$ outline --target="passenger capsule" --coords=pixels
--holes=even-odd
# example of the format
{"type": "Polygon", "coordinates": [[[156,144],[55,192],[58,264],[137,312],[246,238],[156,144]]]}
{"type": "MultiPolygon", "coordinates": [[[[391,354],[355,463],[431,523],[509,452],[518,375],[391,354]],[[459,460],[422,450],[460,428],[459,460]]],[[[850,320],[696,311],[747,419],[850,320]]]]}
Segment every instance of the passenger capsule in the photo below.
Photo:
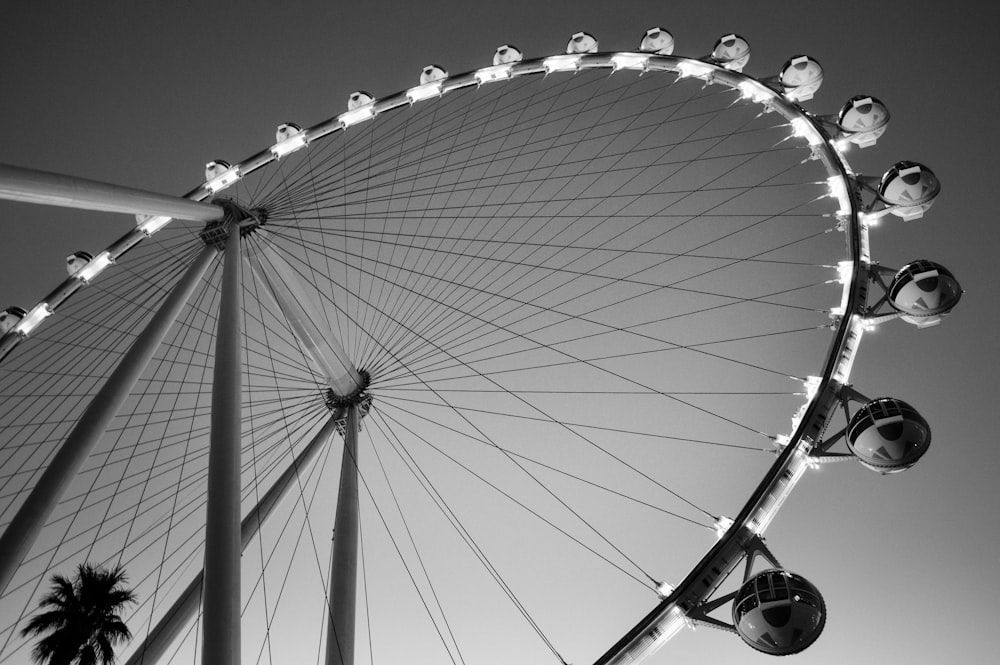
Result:
{"type": "Polygon", "coordinates": [[[205,174],[206,180],[211,180],[224,173],[231,168],[231,164],[224,160],[214,160],[207,163],[205,169],[205,174]]]}
{"type": "Polygon", "coordinates": [[[741,72],[749,61],[751,49],[748,41],[736,34],[731,34],[722,36],[717,42],[710,57],[712,61],[728,69],[741,72]]]}
{"type": "Polygon", "coordinates": [[[779,74],[779,82],[784,92],[785,97],[792,101],[803,101],[811,99],[821,86],[823,81],[823,68],[817,61],[805,55],[800,55],[789,59],[782,68],[779,74]]]}
{"type": "Polygon", "coordinates": [[[939,323],[942,317],[953,309],[960,299],[963,292],[959,284],[951,272],[942,265],[926,260],[918,260],[907,264],[897,272],[889,286],[889,302],[892,307],[904,314],[903,320],[922,328],[939,323]]]}
{"type": "Polygon", "coordinates": [[[941,187],[939,181],[930,169],[916,162],[902,161],[896,164],[883,175],[878,188],[878,195],[887,204],[891,206],[891,213],[905,220],[910,220],[922,217],[925,211],[930,208],[941,187]]]}
{"type": "Polygon", "coordinates": [[[643,52],[653,53],[661,55],[669,55],[673,53],[675,44],[672,34],[668,31],[658,27],[654,27],[647,30],[640,42],[639,50],[643,52]]]}
{"type": "Polygon", "coordinates": [[[362,91],[358,91],[351,93],[348,99],[348,110],[352,111],[358,108],[374,101],[374,98],[369,93],[362,91]]]}
{"type": "Polygon", "coordinates": [[[596,53],[598,49],[598,42],[593,36],[585,32],[578,32],[573,35],[568,43],[566,50],[566,54],[596,53]]]}
{"type": "Polygon", "coordinates": [[[302,131],[300,127],[294,123],[284,123],[279,125],[276,131],[276,142],[280,143],[298,134],[302,131]]]}
{"type": "Polygon", "coordinates": [[[523,54],[519,49],[511,45],[504,45],[497,48],[493,58],[493,64],[494,66],[519,62],[523,59],[523,54]]]}
{"type": "Polygon", "coordinates": [[[420,78],[420,84],[422,85],[443,79],[448,77],[447,71],[443,68],[437,65],[432,64],[423,68],[420,78]]]}
{"type": "Polygon", "coordinates": [[[879,100],[870,96],[854,96],[842,108],[838,116],[838,126],[848,140],[862,148],[868,147],[875,144],[878,138],[883,135],[886,130],[890,117],[887,107],[879,100]]]}
{"type": "Polygon", "coordinates": [[[790,655],[804,650],[816,640],[824,628],[826,617],[825,604],[819,591],[803,577],[782,569],[770,569],[758,573],[745,582],[738,591],[732,606],[733,622],[740,637],[753,648],[771,655],[790,655]]]}
{"type": "Polygon", "coordinates": [[[912,466],[927,450],[931,441],[931,433],[928,423],[912,406],[898,399],[885,397],[869,401],[853,415],[848,426],[847,435],[848,447],[863,465],[884,474],[902,471],[912,466]]]}
{"type": "Polygon", "coordinates": [[[66,265],[69,276],[73,276],[93,259],[93,257],[90,253],[83,251],[78,251],[66,257],[66,265]]]}
{"type": "Polygon", "coordinates": [[[20,307],[12,306],[0,312],[0,335],[5,334],[14,328],[26,315],[27,311],[20,307]]]}

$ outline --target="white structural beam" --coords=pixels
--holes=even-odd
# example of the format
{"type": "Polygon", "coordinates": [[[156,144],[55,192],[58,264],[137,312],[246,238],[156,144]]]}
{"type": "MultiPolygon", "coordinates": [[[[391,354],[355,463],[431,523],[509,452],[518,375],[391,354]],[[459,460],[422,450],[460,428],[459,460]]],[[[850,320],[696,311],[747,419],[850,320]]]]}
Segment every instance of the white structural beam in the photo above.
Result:
{"type": "Polygon", "coordinates": [[[334,533],[333,550],[331,562],[326,648],[326,665],[354,665],[356,593],[359,525],[358,494],[357,440],[359,422],[359,409],[355,403],[348,407],[334,533]]]}
{"type": "Polygon", "coordinates": [[[243,287],[241,278],[242,268],[240,229],[236,223],[231,223],[226,246],[216,338],[212,401],[205,536],[206,543],[203,606],[203,639],[202,662],[206,665],[240,665],[240,489],[240,451],[242,435],[241,424],[243,287]]]}
{"type": "MultiPolygon", "coordinates": [[[[277,504],[299,485],[293,481],[310,467],[320,452],[336,431],[337,423],[345,417],[342,409],[333,414],[276,481],[249,514],[243,520],[241,526],[241,550],[245,550],[277,504]]],[[[199,571],[195,578],[150,631],[147,636],[129,658],[125,665],[159,664],[170,646],[195,617],[201,601],[204,577],[203,571],[199,571]]]]}
{"type": "Polygon", "coordinates": [[[61,497],[78,472],[132,390],[138,379],[217,254],[215,248],[205,247],[158,309],[143,331],[139,334],[116,368],[95,396],[53,458],[26,500],[0,538],[0,594],[5,589],[61,497]]]}
{"type": "Polygon", "coordinates": [[[347,397],[358,391],[362,384],[362,379],[343,346],[329,327],[325,310],[315,297],[315,290],[306,286],[302,278],[283,256],[268,243],[266,230],[258,229],[255,255],[250,263],[258,283],[262,284],[280,309],[302,349],[312,361],[315,367],[326,379],[329,386],[338,397],[347,397]]]}
{"type": "Polygon", "coordinates": [[[223,217],[223,210],[216,205],[70,176],[9,165],[0,164],[0,199],[72,208],[138,215],[162,216],[186,220],[206,222],[218,220],[223,217]]]}

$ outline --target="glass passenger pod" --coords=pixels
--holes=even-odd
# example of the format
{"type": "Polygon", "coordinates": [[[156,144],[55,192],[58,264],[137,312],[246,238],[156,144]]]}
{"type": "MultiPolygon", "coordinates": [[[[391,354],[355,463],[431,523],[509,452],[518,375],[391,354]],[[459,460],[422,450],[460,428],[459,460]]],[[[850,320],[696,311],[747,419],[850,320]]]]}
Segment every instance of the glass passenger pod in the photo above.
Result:
{"type": "Polygon", "coordinates": [[[894,398],[884,397],[869,401],[854,414],[848,426],[847,437],[848,447],[863,465],[884,474],[902,471],[913,466],[929,447],[931,440],[931,431],[927,422],[910,404],[894,398]]]}
{"type": "Polygon", "coordinates": [[[639,50],[648,53],[654,53],[658,55],[670,55],[673,53],[675,44],[674,37],[670,32],[659,27],[654,27],[647,30],[640,42],[639,50]]]}
{"type": "Polygon", "coordinates": [[[91,254],[85,251],[78,251],[66,257],[66,268],[69,276],[73,276],[88,264],[93,258],[91,254]]]}
{"type": "Polygon", "coordinates": [[[447,71],[439,65],[432,64],[423,68],[420,78],[420,84],[423,85],[444,79],[448,77],[447,71]]]}
{"type": "Polygon", "coordinates": [[[861,95],[853,97],[847,101],[838,114],[837,123],[847,140],[862,148],[872,146],[886,131],[890,117],[888,109],[882,101],[870,96],[861,95]]]}
{"type": "Polygon", "coordinates": [[[907,264],[897,272],[889,286],[889,301],[891,306],[903,314],[903,320],[922,328],[938,324],[944,315],[951,311],[958,303],[963,292],[959,284],[951,272],[943,266],[928,260],[917,260],[907,264]]]}
{"type": "Polygon", "coordinates": [[[21,307],[11,306],[0,312],[0,335],[4,335],[13,329],[26,316],[27,311],[21,307]]]}
{"type": "Polygon", "coordinates": [[[585,32],[578,32],[571,37],[566,48],[566,54],[596,53],[598,49],[598,42],[594,36],[585,32]]]}
{"type": "Polygon", "coordinates": [[[520,62],[523,58],[523,54],[517,47],[508,44],[500,46],[496,50],[493,59],[493,65],[495,66],[515,63],[520,62]]]}
{"type": "Polygon", "coordinates": [[[823,69],[819,62],[805,55],[793,56],[786,62],[779,73],[779,82],[784,92],[785,97],[792,101],[799,102],[811,99],[821,86],[823,81],[823,69]]]}
{"type": "Polygon", "coordinates": [[[374,101],[373,96],[367,92],[363,91],[355,91],[349,95],[348,102],[348,111],[353,111],[370,104],[374,101]]]}
{"type": "Polygon", "coordinates": [[[737,593],[732,606],[733,623],[740,636],[750,647],[771,655],[788,655],[800,652],[812,644],[822,632],[826,620],[825,603],[817,588],[803,577],[782,569],[770,569],[758,573],[745,582],[737,593]]]}
{"type": "Polygon", "coordinates": [[[728,34],[719,38],[713,49],[710,60],[730,70],[741,72],[748,62],[750,57],[751,49],[749,42],[738,34],[728,34]]]}
{"type": "Polygon", "coordinates": [[[924,212],[930,208],[940,191],[940,182],[929,168],[916,162],[902,161],[897,163],[882,176],[878,189],[879,198],[892,207],[890,212],[906,221],[922,217],[924,212]]]}

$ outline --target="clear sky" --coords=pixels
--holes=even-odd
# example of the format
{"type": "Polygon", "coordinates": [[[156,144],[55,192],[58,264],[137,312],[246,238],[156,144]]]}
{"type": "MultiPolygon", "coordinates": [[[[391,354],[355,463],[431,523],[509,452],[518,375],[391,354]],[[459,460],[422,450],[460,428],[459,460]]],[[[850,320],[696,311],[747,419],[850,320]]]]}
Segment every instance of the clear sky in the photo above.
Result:
{"type": "MultiPolygon", "coordinates": [[[[854,170],[877,176],[897,160],[912,159],[930,166],[944,184],[941,197],[927,216],[915,222],[887,221],[873,232],[873,256],[890,267],[923,257],[948,265],[967,290],[960,307],[939,327],[920,331],[896,321],[867,336],[853,374],[854,385],[867,395],[895,395],[918,407],[934,429],[932,450],[913,470],[885,478],[854,465],[830,465],[803,481],[767,534],[779,559],[820,586],[830,607],[827,628],[818,642],[792,662],[806,664],[863,663],[992,662],[996,651],[992,633],[1000,581],[997,561],[1000,457],[993,432],[998,316],[991,290],[999,286],[993,255],[1000,246],[993,213],[998,89],[989,76],[995,61],[993,29],[972,3],[828,2],[571,2],[510,0],[495,3],[370,1],[358,3],[289,0],[263,8],[247,2],[38,2],[8,7],[0,27],[0,161],[180,195],[201,182],[204,162],[217,157],[237,161],[271,144],[275,125],[292,120],[306,127],[341,111],[350,92],[363,88],[380,97],[415,84],[421,68],[432,61],[455,73],[486,65],[498,44],[516,44],[530,57],[560,52],[572,32],[588,30],[608,49],[633,49],[645,29],[657,24],[674,32],[678,55],[705,56],[718,36],[736,31],[754,45],[748,73],[768,76],[793,54],[809,53],[826,67],[825,85],[806,108],[831,115],[853,94],[872,94],[886,102],[893,122],[876,147],[849,156],[854,170]]],[[[1,203],[0,304],[29,307],[64,278],[63,257],[80,248],[95,253],[130,227],[130,219],[1,203]]],[[[652,662],[766,662],[733,636],[701,628],[683,634],[652,662]]]]}

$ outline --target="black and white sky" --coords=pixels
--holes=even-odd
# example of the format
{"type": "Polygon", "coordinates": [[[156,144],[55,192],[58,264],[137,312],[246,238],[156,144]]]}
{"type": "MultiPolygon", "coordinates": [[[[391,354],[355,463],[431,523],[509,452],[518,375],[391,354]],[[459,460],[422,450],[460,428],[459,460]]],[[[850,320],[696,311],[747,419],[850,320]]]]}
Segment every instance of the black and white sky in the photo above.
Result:
{"type": "MultiPolygon", "coordinates": [[[[834,114],[852,94],[872,94],[886,102],[893,122],[876,147],[849,155],[854,170],[876,176],[902,158],[931,166],[944,185],[941,196],[924,220],[888,220],[873,231],[873,255],[887,266],[927,257],[950,267],[967,291],[960,306],[941,326],[920,331],[896,321],[867,336],[852,379],[865,394],[899,396],[918,407],[933,427],[934,443],[920,464],[904,474],[883,478],[856,465],[829,465],[800,485],[768,533],[779,558],[823,588],[831,615],[822,638],[793,662],[804,665],[844,663],[993,662],[996,599],[1000,594],[999,450],[993,428],[998,360],[997,255],[1000,245],[994,210],[999,90],[991,76],[996,64],[995,29],[973,2],[874,2],[870,0],[716,2],[506,0],[502,2],[439,0],[367,0],[363,2],[288,0],[281,2],[102,0],[85,3],[41,1],[6,5],[0,25],[0,161],[178,195],[201,183],[205,161],[218,158],[237,161],[273,143],[274,128],[283,121],[309,126],[342,111],[349,93],[363,88],[380,97],[414,85],[424,64],[437,63],[454,73],[485,66],[500,43],[517,44],[529,58],[562,51],[570,35],[584,29],[599,38],[602,49],[633,49],[646,28],[659,24],[675,35],[678,55],[705,56],[718,36],[737,31],[754,46],[748,73],[768,76],[790,56],[806,52],[824,64],[827,80],[808,110],[834,114]]],[[[97,252],[135,223],[130,217],[58,210],[4,202],[0,204],[0,306],[32,306],[64,277],[64,256],[78,249],[97,252]]],[[[767,662],[732,636],[703,628],[682,634],[652,662],[767,662]]]]}

